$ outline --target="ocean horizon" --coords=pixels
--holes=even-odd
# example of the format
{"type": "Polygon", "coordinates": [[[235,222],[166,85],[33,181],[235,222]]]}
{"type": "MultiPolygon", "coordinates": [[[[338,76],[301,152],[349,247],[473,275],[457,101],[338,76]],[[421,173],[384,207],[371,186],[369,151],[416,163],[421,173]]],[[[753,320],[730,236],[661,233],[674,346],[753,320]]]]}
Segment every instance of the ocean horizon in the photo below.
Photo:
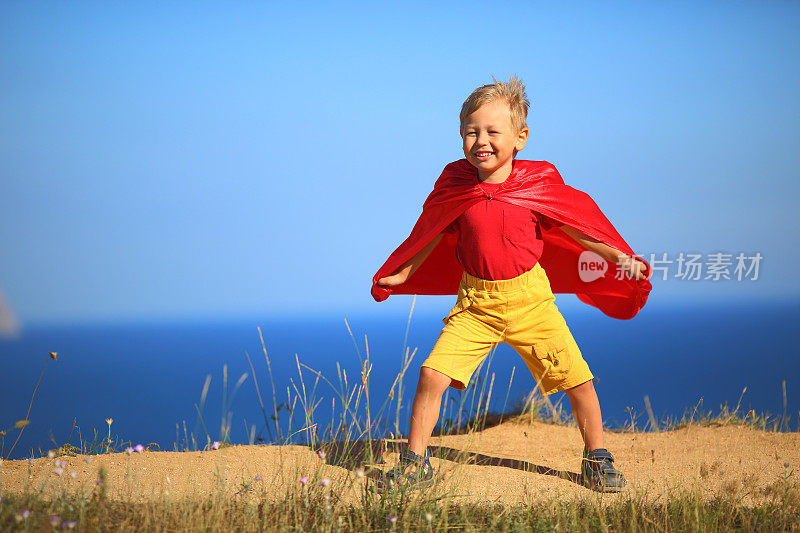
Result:
{"type": "MultiPolygon", "coordinates": [[[[272,390],[257,327],[261,327],[275,385],[277,404],[297,402],[291,421],[285,407],[278,412],[282,437],[305,425],[296,393],[312,390],[317,371],[337,387],[340,382],[337,366],[347,374],[349,389],[361,381],[362,361],[368,354],[372,367],[369,383],[374,417],[402,366],[406,346],[415,354],[404,377],[398,430],[404,435],[420,365],[438,337],[445,311],[428,308],[413,313],[405,342],[408,314],[357,313],[347,317],[334,312],[278,318],[243,317],[219,319],[92,324],[42,324],[26,327],[17,339],[0,339],[1,397],[0,430],[5,429],[4,458],[16,438],[15,421],[23,420],[49,351],[58,352],[58,360],[50,360],[40,382],[25,430],[10,459],[38,455],[66,443],[101,440],[108,432],[106,418],[113,418],[112,435],[128,443],[156,444],[165,451],[184,446],[187,433],[194,432],[201,448],[207,439],[220,440],[222,420],[229,421],[231,443],[247,443],[254,434],[259,442],[275,442],[272,390]],[[200,424],[198,414],[202,392],[209,375],[210,382],[200,424]],[[252,363],[267,416],[262,412],[247,355],[252,363]],[[243,374],[248,374],[238,389],[234,386],[243,374]]],[[[789,418],[789,427],[796,431],[800,406],[797,396],[800,368],[793,328],[800,317],[800,303],[792,301],[717,302],[684,306],[650,304],[632,321],[613,320],[586,306],[580,307],[559,296],[557,302],[592,371],[606,424],[613,429],[633,423],[641,429],[647,421],[643,396],[648,396],[657,420],[677,419],[695,407],[716,412],[723,403],[733,409],[741,399],[740,409],[789,418]],[[784,412],[783,382],[788,394],[784,412]]],[[[476,373],[482,377],[465,391],[448,390],[444,401],[452,408],[477,385],[485,394],[494,375],[489,412],[508,411],[534,388],[535,382],[517,353],[502,343],[476,373]]],[[[339,396],[322,378],[315,389],[317,439],[341,412],[339,396]]],[[[396,404],[385,414],[378,428],[385,433],[395,430],[396,404]]],[[[569,415],[569,402],[562,392],[549,397],[569,415]]]]}

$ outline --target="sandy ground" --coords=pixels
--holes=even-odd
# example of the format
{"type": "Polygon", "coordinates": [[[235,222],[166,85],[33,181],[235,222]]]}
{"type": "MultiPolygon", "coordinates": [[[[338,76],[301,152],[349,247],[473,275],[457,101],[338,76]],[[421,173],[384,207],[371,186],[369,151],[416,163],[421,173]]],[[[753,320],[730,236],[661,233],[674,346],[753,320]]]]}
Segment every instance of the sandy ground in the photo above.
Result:
{"type": "MultiPolygon", "coordinates": [[[[344,502],[359,502],[362,486],[398,461],[397,441],[375,442],[372,466],[368,465],[366,447],[347,452],[329,445],[323,461],[314,450],[304,446],[233,446],[211,451],[120,453],[91,456],[69,455],[31,460],[4,461],[0,467],[0,486],[3,492],[35,491],[46,497],[64,490],[94,492],[100,466],[106,467],[108,495],[115,500],[136,501],[165,498],[177,499],[215,494],[221,488],[230,495],[279,501],[292,491],[326,491],[341,496],[344,502]],[[56,460],[67,462],[62,475],[55,474],[56,460]],[[327,478],[331,484],[320,488],[319,480],[327,478]],[[298,482],[302,476],[310,476],[306,486],[298,482]],[[363,478],[358,475],[360,469],[367,473],[363,478]]],[[[727,494],[741,498],[742,504],[751,505],[766,498],[770,488],[785,474],[800,465],[800,433],[771,433],[744,427],[691,427],[662,433],[606,433],[606,447],[615,455],[617,467],[627,476],[628,486],[622,494],[645,494],[651,498],[667,497],[671,491],[696,488],[708,499],[727,494]]],[[[434,438],[431,444],[432,462],[437,471],[437,483],[426,495],[445,495],[459,501],[492,502],[507,504],[527,503],[548,496],[570,499],[600,496],[579,485],[581,443],[576,428],[536,422],[532,424],[508,422],[479,433],[434,438]]],[[[621,495],[605,494],[601,499],[607,503],[621,495]]],[[[788,478],[797,489],[799,472],[788,478]]]]}

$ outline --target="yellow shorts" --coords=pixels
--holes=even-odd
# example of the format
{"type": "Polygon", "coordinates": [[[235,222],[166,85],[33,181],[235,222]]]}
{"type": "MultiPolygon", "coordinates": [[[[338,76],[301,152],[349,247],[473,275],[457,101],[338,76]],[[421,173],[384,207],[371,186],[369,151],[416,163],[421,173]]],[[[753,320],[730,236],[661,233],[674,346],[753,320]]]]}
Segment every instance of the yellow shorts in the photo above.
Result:
{"type": "Polygon", "coordinates": [[[444,326],[430,354],[422,365],[441,372],[456,381],[450,385],[458,389],[465,389],[474,371],[498,342],[506,342],[519,353],[538,384],[540,393],[546,395],[574,387],[592,379],[592,375],[563,317],[555,304],[555,297],[544,269],[537,263],[531,270],[515,278],[504,280],[484,280],[463,272],[456,304],[443,320],[444,326]]]}

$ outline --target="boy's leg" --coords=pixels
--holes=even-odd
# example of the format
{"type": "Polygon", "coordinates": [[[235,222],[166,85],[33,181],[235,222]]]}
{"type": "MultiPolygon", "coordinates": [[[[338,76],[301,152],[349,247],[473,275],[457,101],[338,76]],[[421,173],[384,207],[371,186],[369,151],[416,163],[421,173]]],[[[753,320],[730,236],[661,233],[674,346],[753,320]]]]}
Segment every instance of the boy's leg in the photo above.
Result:
{"type": "Polygon", "coordinates": [[[523,288],[509,295],[508,307],[512,324],[507,335],[508,341],[521,356],[536,379],[542,396],[563,390],[569,397],[574,417],[584,441],[584,450],[581,471],[583,485],[605,492],[620,491],[626,482],[621,473],[613,467],[614,458],[603,446],[603,432],[601,412],[597,395],[592,382],[593,376],[563,317],[555,304],[555,298],[544,269],[537,263],[531,271],[523,288]]]}
{"type": "MultiPolygon", "coordinates": [[[[467,291],[462,285],[458,302],[444,320],[445,324],[431,352],[422,365],[412,407],[409,427],[408,450],[420,456],[425,456],[429,440],[439,418],[443,394],[449,386],[462,390],[466,388],[475,369],[502,337],[502,332],[497,329],[498,324],[493,319],[497,314],[494,308],[496,301],[481,293],[473,293],[468,296],[469,303],[464,305],[463,293],[467,291]]],[[[412,463],[404,472],[408,473],[414,472],[416,468],[412,463]]]]}
{"type": "MultiPolygon", "coordinates": [[[[426,456],[427,446],[438,419],[444,392],[451,386],[457,389],[465,389],[474,371],[502,337],[505,327],[500,321],[502,301],[474,287],[462,280],[455,305],[443,320],[444,326],[427,359],[423,362],[412,406],[409,428],[408,451],[419,456],[426,456]]],[[[415,464],[408,464],[403,473],[410,474],[416,470],[415,464]]]]}
{"type": "Polygon", "coordinates": [[[410,421],[408,445],[409,450],[420,455],[424,455],[433,430],[438,420],[443,394],[447,388],[451,385],[452,379],[443,373],[428,367],[421,367],[420,374],[412,406],[410,421]]]}
{"type": "Polygon", "coordinates": [[[603,447],[603,429],[602,416],[598,398],[591,379],[577,386],[564,390],[569,399],[573,415],[584,442],[586,452],[603,447]]]}
{"type": "MultiPolygon", "coordinates": [[[[420,370],[420,374],[412,406],[409,428],[408,449],[420,456],[424,456],[433,430],[438,420],[441,406],[441,400],[445,391],[454,380],[443,373],[423,365],[420,370]]],[[[409,464],[403,472],[412,473],[418,468],[413,464],[409,464]]]]}
{"type": "Polygon", "coordinates": [[[564,390],[570,400],[574,418],[581,432],[585,445],[581,467],[581,481],[583,485],[601,492],[618,492],[623,489],[627,482],[621,472],[614,467],[614,457],[603,446],[603,435],[602,418],[598,399],[591,380],[577,386],[564,390]]]}

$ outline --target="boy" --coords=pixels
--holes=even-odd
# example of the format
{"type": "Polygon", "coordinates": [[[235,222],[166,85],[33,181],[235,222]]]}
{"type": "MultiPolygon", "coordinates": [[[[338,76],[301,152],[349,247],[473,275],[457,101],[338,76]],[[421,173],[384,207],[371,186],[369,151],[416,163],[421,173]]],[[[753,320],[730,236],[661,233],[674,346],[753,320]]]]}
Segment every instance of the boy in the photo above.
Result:
{"type": "Polygon", "coordinates": [[[603,446],[602,418],[592,374],[555,303],[554,292],[570,292],[614,318],[631,319],[645,303],[651,286],[644,271],[651,272],[646,262],[636,256],[587,194],[565,185],[552,164],[514,159],[525,146],[529,132],[526,125],[528,102],[522,82],[514,76],[509,80],[479,87],[462,105],[460,131],[465,159],[449,164],[436,183],[409,238],[392,255],[374,277],[372,293],[378,302],[392,294],[453,294],[458,273],[457,303],[443,320],[445,326],[427,359],[423,362],[412,407],[407,450],[402,451],[399,465],[386,474],[388,482],[402,482],[414,487],[430,485],[433,472],[426,448],[438,418],[443,393],[449,387],[464,389],[477,366],[497,342],[508,342],[522,357],[537,382],[542,396],[565,390],[584,443],[581,477],[584,485],[598,491],[620,491],[626,483],[623,475],[613,466],[614,458],[603,446]],[[609,263],[619,267],[616,273],[609,271],[609,263]]]}

